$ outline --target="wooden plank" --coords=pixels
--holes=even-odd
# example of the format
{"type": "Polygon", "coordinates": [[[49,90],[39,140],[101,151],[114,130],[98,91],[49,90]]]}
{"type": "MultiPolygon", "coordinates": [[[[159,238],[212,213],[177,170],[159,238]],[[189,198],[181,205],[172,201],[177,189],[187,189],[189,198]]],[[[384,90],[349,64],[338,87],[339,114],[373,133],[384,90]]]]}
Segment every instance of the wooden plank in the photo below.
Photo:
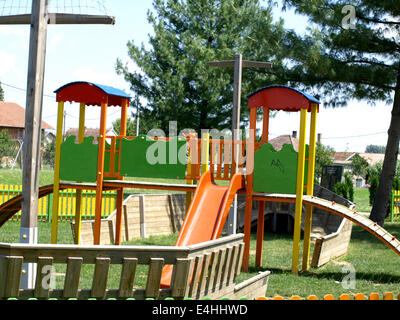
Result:
{"type": "Polygon", "coordinates": [[[128,215],[127,204],[123,205],[124,222],[125,234],[125,241],[130,241],[129,226],[129,222],[128,215]]]}
{"type": "Polygon", "coordinates": [[[174,267],[174,270],[172,274],[171,283],[171,293],[174,298],[181,298],[186,297],[189,293],[189,283],[192,267],[193,267],[194,259],[190,258],[188,259],[184,259],[178,258],[180,259],[176,259],[176,263],[174,267]]]}
{"type": "Polygon", "coordinates": [[[199,283],[200,273],[202,269],[203,261],[203,256],[197,256],[196,258],[195,256],[194,269],[193,274],[190,285],[189,296],[194,297],[198,296],[197,295],[197,291],[199,283]]]}
{"type": "Polygon", "coordinates": [[[127,298],[132,297],[133,293],[133,289],[136,272],[136,268],[138,263],[138,259],[134,258],[124,258],[122,268],[120,282],[119,291],[118,295],[122,298],[127,298]]]}
{"type": "MultiPolygon", "coordinates": [[[[47,23],[56,24],[115,24],[115,17],[104,15],[89,15],[81,14],[55,13],[49,13],[47,23]]],[[[0,17],[0,24],[9,25],[27,25],[31,24],[31,14],[24,14],[22,15],[14,15],[4,16],[0,17]]]]}
{"type": "Polygon", "coordinates": [[[236,266],[239,261],[238,260],[239,255],[240,251],[240,245],[234,245],[231,258],[227,272],[228,273],[227,278],[227,285],[234,282],[236,276],[235,271],[236,273],[236,266]]]}
{"type": "Polygon", "coordinates": [[[208,275],[211,258],[211,253],[206,253],[203,258],[204,262],[204,263],[201,275],[199,282],[199,294],[200,294],[198,298],[201,298],[203,293],[204,293],[206,286],[206,282],[208,275]]]}
{"type": "Polygon", "coordinates": [[[78,298],[79,283],[81,270],[83,261],[83,257],[68,257],[67,260],[67,269],[64,284],[64,288],[63,297],[66,298],[78,298]]]}
{"type": "Polygon", "coordinates": [[[50,291],[52,283],[53,261],[55,260],[51,257],[39,257],[38,260],[37,267],[36,282],[34,294],[34,298],[44,298],[48,299],[50,291]]]}
{"type": "Polygon", "coordinates": [[[211,292],[214,288],[214,281],[218,263],[220,252],[218,251],[213,251],[211,254],[211,266],[209,270],[209,274],[207,278],[205,289],[205,292],[211,292]]]}
{"type": "Polygon", "coordinates": [[[29,60],[28,65],[28,76],[26,98],[24,139],[23,158],[23,174],[22,205],[21,228],[37,228],[38,199],[39,185],[39,165],[41,138],[41,123],[44,76],[46,49],[47,25],[46,17],[47,5],[47,1],[42,0],[32,2],[32,12],[30,24],[29,60]]]}
{"type": "Polygon", "coordinates": [[[173,202],[172,195],[168,195],[168,199],[169,211],[171,222],[172,227],[172,231],[173,233],[177,232],[176,224],[175,219],[175,212],[173,202]]]}
{"type": "Polygon", "coordinates": [[[111,259],[109,258],[98,257],[97,259],[96,257],[95,267],[92,285],[92,294],[91,292],[92,297],[97,298],[103,299],[104,298],[106,294],[107,284],[108,275],[110,266],[111,259]]]}
{"type": "Polygon", "coordinates": [[[238,276],[240,274],[242,266],[244,250],[245,245],[246,244],[242,243],[239,246],[239,254],[236,266],[235,267],[235,276],[238,276]]]}
{"type": "Polygon", "coordinates": [[[227,249],[220,249],[219,252],[220,250],[218,265],[216,271],[216,275],[214,279],[214,282],[213,287],[217,287],[217,285],[221,283],[222,278],[222,274],[225,266],[226,255],[227,249]]]}
{"type": "Polygon", "coordinates": [[[162,269],[164,265],[164,259],[160,258],[150,258],[150,263],[147,281],[146,288],[146,297],[149,298],[157,298],[159,294],[160,284],[162,273],[162,269]]]}
{"type": "Polygon", "coordinates": [[[231,264],[232,255],[233,251],[233,247],[231,246],[226,249],[226,256],[224,264],[223,273],[223,277],[222,275],[220,287],[222,287],[226,285],[228,278],[229,273],[229,269],[231,264]]]}
{"type": "Polygon", "coordinates": [[[19,296],[19,292],[21,279],[23,260],[23,256],[9,256],[0,258],[0,297],[11,298],[9,297],[18,298],[19,296]]]}

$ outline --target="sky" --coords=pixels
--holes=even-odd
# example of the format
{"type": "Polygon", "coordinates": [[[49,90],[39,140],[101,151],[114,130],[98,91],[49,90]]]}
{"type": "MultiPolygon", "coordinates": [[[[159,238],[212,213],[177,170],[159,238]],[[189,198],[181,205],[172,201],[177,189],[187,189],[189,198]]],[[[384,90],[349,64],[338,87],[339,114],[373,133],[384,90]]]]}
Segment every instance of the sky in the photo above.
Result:
{"type": "MultiPolygon", "coordinates": [[[[115,64],[118,57],[132,69],[137,68],[130,60],[127,53],[127,43],[130,39],[136,44],[147,43],[149,35],[153,32],[152,26],[147,22],[147,11],[152,8],[152,0],[109,0],[104,2],[108,14],[116,17],[116,25],[49,25],[48,30],[42,119],[55,128],[57,124],[57,105],[54,90],[72,81],[87,81],[115,87],[123,90],[133,96],[128,83],[120,76],[115,73],[115,64]]],[[[317,132],[321,134],[323,144],[331,146],[337,151],[364,152],[367,144],[386,145],[391,112],[391,106],[380,103],[369,107],[366,102],[349,101],[348,107],[331,109],[321,106],[317,123],[317,132]]],[[[5,101],[15,102],[24,107],[26,103],[26,93],[29,40],[29,25],[0,25],[0,81],[5,94],[5,101]]],[[[279,112],[276,117],[270,120],[270,138],[299,131],[300,118],[298,113],[289,113],[279,112]]],[[[282,12],[278,6],[274,11],[274,18],[284,18],[286,27],[293,29],[300,33],[304,32],[308,24],[306,18],[291,11],[282,12]]],[[[78,127],[79,108],[78,104],[66,104],[66,129],[78,127]]],[[[99,108],[89,106],[86,116],[85,127],[94,128],[99,127],[99,108]]],[[[113,121],[120,117],[119,108],[111,108],[108,112],[107,127],[111,127],[113,121]]],[[[81,8],[82,13],[99,13],[104,9],[81,8]]],[[[79,0],[60,1],[50,0],[54,3],[68,3],[77,4],[79,0]]],[[[0,4],[0,15],[7,13],[2,4],[4,0],[0,4]]],[[[79,2],[91,4],[90,0],[79,2]]],[[[94,5],[100,1],[92,1],[94,5]]],[[[247,53],[242,53],[245,59],[247,53]]],[[[248,102],[242,101],[242,106],[248,102]]]]}

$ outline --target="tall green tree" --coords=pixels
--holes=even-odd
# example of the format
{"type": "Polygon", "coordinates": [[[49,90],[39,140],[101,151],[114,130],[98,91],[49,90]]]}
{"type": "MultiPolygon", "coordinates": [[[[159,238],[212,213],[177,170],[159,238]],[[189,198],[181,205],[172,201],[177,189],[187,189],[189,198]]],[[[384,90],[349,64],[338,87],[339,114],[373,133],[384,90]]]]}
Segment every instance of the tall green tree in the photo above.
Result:
{"type": "Polygon", "coordinates": [[[369,165],[367,161],[357,153],[352,157],[351,162],[351,166],[352,174],[358,176],[364,176],[367,174],[367,170],[369,165]]]}
{"type": "Polygon", "coordinates": [[[1,85],[1,81],[0,83],[0,101],[4,101],[4,92],[1,85]]]}
{"type": "Polygon", "coordinates": [[[138,44],[133,41],[128,41],[128,51],[130,58],[140,70],[131,70],[128,64],[118,59],[116,69],[131,85],[131,89],[148,103],[143,108],[144,116],[157,120],[162,130],[167,133],[169,121],[177,121],[179,131],[190,127],[198,132],[202,129],[221,129],[231,128],[233,91],[233,69],[211,68],[206,62],[217,60],[233,60],[235,53],[242,53],[245,60],[273,61],[277,69],[273,72],[250,69],[243,69],[242,98],[242,120],[246,122],[245,96],[260,87],[273,83],[282,83],[280,65],[286,56],[281,45],[284,38],[283,21],[273,22],[271,7],[266,7],[257,0],[153,0],[153,10],[148,12],[148,21],[153,26],[154,34],[149,36],[149,45],[138,44]]]}
{"type": "Polygon", "coordinates": [[[317,179],[321,178],[322,174],[322,170],[324,166],[329,166],[333,164],[333,157],[335,153],[335,151],[332,147],[323,145],[322,143],[318,142],[317,142],[316,146],[315,167],[315,178],[317,179]]]}
{"type": "Polygon", "coordinates": [[[287,53],[298,61],[290,71],[303,70],[304,74],[300,81],[293,72],[293,78],[307,86],[318,89],[326,103],[335,106],[343,105],[350,99],[366,100],[372,104],[378,101],[383,101],[392,105],[391,120],[381,178],[370,217],[373,220],[383,225],[396,167],[400,136],[400,6],[398,0],[314,0],[310,1],[294,0],[283,0],[284,6],[295,8],[296,12],[308,16],[310,21],[315,27],[308,35],[301,38],[292,35],[292,40],[304,44],[304,51],[291,51],[287,53]],[[310,42],[310,38],[316,39],[318,42],[310,42]]]}
{"type": "Polygon", "coordinates": [[[386,148],[385,146],[375,145],[367,145],[365,152],[368,153],[384,154],[386,150],[386,148]]]}

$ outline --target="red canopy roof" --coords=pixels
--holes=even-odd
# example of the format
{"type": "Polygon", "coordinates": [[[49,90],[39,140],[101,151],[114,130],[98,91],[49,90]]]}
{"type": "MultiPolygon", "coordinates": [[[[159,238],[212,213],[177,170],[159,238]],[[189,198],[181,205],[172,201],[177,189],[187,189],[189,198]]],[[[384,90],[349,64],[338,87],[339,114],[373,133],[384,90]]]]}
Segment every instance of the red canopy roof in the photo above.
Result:
{"type": "Polygon", "coordinates": [[[303,92],[296,89],[285,86],[277,85],[273,85],[275,86],[270,86],[260,89],[253,93],[248,96],[248,102],[249,108],[255,108],[266,107],[272,110],[281,110],[291,112],[295,112],[301,109],[306,109],[311,112],[311,104],[320,104],[320,102],[315,98],[303,92]]]}
{"type": "Polygon", "coordinates": [[[101,85],[96,84],[88,82],[73,82],[63,86],[55,91],[56,95],[56,101],[84,103],[87,105],[95,105],[99,106],[104,103],[106,103],[110,106],[121,106],[125,103],[129,103],[131,97],[121,90],[112,87],[101,85]]]}

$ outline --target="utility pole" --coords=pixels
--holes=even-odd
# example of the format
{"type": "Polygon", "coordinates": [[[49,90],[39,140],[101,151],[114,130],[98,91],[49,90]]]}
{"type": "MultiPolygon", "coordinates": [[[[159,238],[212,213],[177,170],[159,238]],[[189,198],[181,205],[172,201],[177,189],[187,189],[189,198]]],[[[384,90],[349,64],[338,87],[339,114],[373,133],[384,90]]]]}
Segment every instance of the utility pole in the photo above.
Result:
{"type": "MultiPolygon", "coordinates": [[[[232,123],[232,141],[241,141],[240,132],[240,119],[241,97],[242,75],[242,68],[271,68],[272,64],[268,62],[247,61],[242,59],[242,54],[236,54],[234,60],[218,61],[214,61],[207,63],[211,67],[215,67],[234,68],[234,87],[233,100],[232,123]]],[[[228,216],[228,235],[236,234],[237,226],[237,196],[236,194],[233,204],[233,211],[228,216]]],[[[239,144],[235,143],[232,145],[238,147],[233,147],[232,154],[232,159],[235,159],[236,168],[236,172],[238,171],[239,159],[239,144]]]]}
{"type": "MultiPolygon", "coordinates": [[[[48,0],[32,0],[32,9],[31,14],[4,16],[0,17],[0,24],[8,25],[23,24],[30,25],[30,39],[25,118],[25,127],[23,145],[23,175],[22,210],[20,234],[20,242],[28,244],[37,244],[37,236],[38,232],[37,225],[38,202],[39,186],[39,163],[41,140],[41,126],[44,76],[45,66],[47,27],[48,23],[55,24],[114,24],[116,20],[112,17],[99,15],[82,15],[55,13],[48,13],[48,0]]],[[[34,284],[36,272],[36,266],[32,263],[24,263],[21,281],[21,288],[26,289],[34,288],[34,284]]]]}

